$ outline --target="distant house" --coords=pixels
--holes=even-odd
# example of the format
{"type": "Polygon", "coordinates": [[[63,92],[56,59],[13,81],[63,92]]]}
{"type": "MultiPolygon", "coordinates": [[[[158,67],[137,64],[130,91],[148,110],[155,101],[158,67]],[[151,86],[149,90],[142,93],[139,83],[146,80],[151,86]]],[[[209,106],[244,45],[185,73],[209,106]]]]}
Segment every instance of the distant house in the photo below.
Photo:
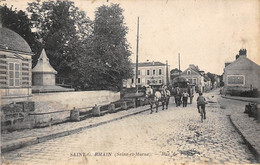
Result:
{"type": "Polygon", "coordinates": [[[32,73],[32,62],[31,64],[33,54],[31,49],[27,42],[17,33],[7,28],[0,27],[0,92],[1,96],[2,104],[7,104],[13,102],[28,101],[32,96],[32,85],[31,81],[32,73]]]}
{"type": "Polygon", "coordinates": [[[203,75],[205,74],[204,71],[199,70],[198,66],[193,65],[195,64],[190,64],[188,68],[182,72],[181,77],[182,77],[186,78],[187,82],[188,80],[190,84],[194,85],[197,92],[202,91],[204,91],[205,84],[204,80],[204,76],[203,75]]]}
{"type": "Polygon", "coordinates": [[[133,78],[129,79],[124,81],[123,86],[127,88],[131,88],[136,86],[136,81],[138,86],[141,87],[149,85],[154,86],[159,86],[166,85],[167,83],[167,79],[170,80],[170,78],[169,67],[167,70],[167,65],[163,63],[159,62],[143,62],[138,64],[138,79],[136,80],[136,64],[134,63],[132,64],[133,74],[134,72],[133,78]],[[166,73],[168,70],[168,74],[166,73]],[[168,79],[167,77],[168,75],[168,79]]]}
{"type": "Polygon", "coordinates": [[[230,63],[225,63],[224,74],[223,72],[224,91],[227,95],[231,90],[235,90],[244,91],[256,89],[260,90],[260,66],[258,65],[254,62],[247,58],[247,53],[246,49],[240,49],[239,54],[240,55],[236,55],[236,60],[230,63]]]}

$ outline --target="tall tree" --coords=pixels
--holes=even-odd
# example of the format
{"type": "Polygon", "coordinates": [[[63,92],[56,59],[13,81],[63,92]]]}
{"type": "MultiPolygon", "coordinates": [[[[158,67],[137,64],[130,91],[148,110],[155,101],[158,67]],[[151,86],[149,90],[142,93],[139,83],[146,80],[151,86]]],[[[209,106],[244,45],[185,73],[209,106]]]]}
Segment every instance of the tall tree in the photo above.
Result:
{"type": "Polygon", "coordinates": [[[31,48],[34,53],[36,54],[39,52],[40,44],[38,40],[38,37],[36,33],[33,33],[31,29],[33,25],[30,21],[27,14],[24,11],[20,10],[19,11],[15,9],[13,11],[13,7],[11,6],[10,8],[5,5],[1,6],[0,7],[0,14],[2,22],[2,26],[10,29],[14,31],[24,38],[27,42],[31,48]]]}
{"type": "Polygon", "coordinates": [[[120,90],[122,86],[122,80],[132,77],[132,71],[131,64],[129,58],[131,52],[129,49],[129,45],[126,39],[126,35],[128,31],[128,29],[125,25],[124,21],[123,10],[118,4],[111,4],[110,6],[104,5],[98,8],[95,13],[93,36],[92,40],[93,56],[95,56],[98,71],[95,77],[96,81],[91,85],[97,88],[106,89],[115,89],[120,90]]]}
{"type": "Polygon", "coordinates": [[[45,49],[47,54],[50,60],[51,65],[58,71],[58,77],[64,77],[69,78],[73,81],[78,75],[77,69],[73,68],[80,57],[79,55],[83,50],[82,48],[85,43],[86,37],[87,39],[91,32],[91,23],[90,19],[86,16],[84,12],[79,10],[78,7],[75,7],[74,2],[68,0],[46,1],[42,2],[38,0],[36,2],[28,3],[28,11],[31,15],[31,21],[33,22],[33,26],[42,40],[42,45],[45,49]]]}
{"type": "Polygon", "coordinates": [[[212,84],[213,85],[216,80],[215,81],[215,77],[216,75],[212,73],[208,72],[207,75],[210,79],[212,84]]]}

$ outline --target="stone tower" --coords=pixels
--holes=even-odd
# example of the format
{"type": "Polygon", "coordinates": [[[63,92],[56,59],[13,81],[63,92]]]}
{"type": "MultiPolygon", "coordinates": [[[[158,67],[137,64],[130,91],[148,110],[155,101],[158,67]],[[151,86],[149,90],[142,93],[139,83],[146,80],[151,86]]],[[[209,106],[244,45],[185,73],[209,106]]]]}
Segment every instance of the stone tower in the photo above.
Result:
{"type": "Polygon", "coordinates": [[[32,72],[33,76],[33,80],[32,82],[34,86],[55,86],[55,76],[57,73],[57,71],[50,65],[49,60],[44,49],[43,49],[39,58],[37,64],[33,69],[32,72]]]}

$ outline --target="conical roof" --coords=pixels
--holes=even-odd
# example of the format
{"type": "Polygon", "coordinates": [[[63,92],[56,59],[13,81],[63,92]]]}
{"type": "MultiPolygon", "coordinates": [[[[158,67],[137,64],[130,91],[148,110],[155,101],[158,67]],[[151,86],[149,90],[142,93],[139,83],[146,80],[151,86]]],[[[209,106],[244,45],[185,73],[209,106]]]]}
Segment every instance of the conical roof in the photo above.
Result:
{"type": "Polygon", "coordinates": [[[50,65],[49,60],[44,49],[43,49],[39,58],[37,64],[33,69],[32,72],[48,73],[58,74],[57,73],[57,71],[50,65]]]}

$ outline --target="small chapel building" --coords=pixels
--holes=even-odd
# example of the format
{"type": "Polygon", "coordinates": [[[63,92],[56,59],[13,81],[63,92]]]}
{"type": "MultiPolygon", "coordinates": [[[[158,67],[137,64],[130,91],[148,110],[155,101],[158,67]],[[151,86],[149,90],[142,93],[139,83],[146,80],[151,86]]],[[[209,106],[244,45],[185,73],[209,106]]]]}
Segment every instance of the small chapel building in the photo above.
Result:
{"type": "Polygon", "coordinates": [[[32,96],[32,85],[31,81],[32,73],[32,56],[34,55],[29,45],[20,35],[13,31],[7,28],[5,28],[0,25],[0,84],[1,104],[8,104],[14,102],[25,101],[29,101],[32,96]]]}

